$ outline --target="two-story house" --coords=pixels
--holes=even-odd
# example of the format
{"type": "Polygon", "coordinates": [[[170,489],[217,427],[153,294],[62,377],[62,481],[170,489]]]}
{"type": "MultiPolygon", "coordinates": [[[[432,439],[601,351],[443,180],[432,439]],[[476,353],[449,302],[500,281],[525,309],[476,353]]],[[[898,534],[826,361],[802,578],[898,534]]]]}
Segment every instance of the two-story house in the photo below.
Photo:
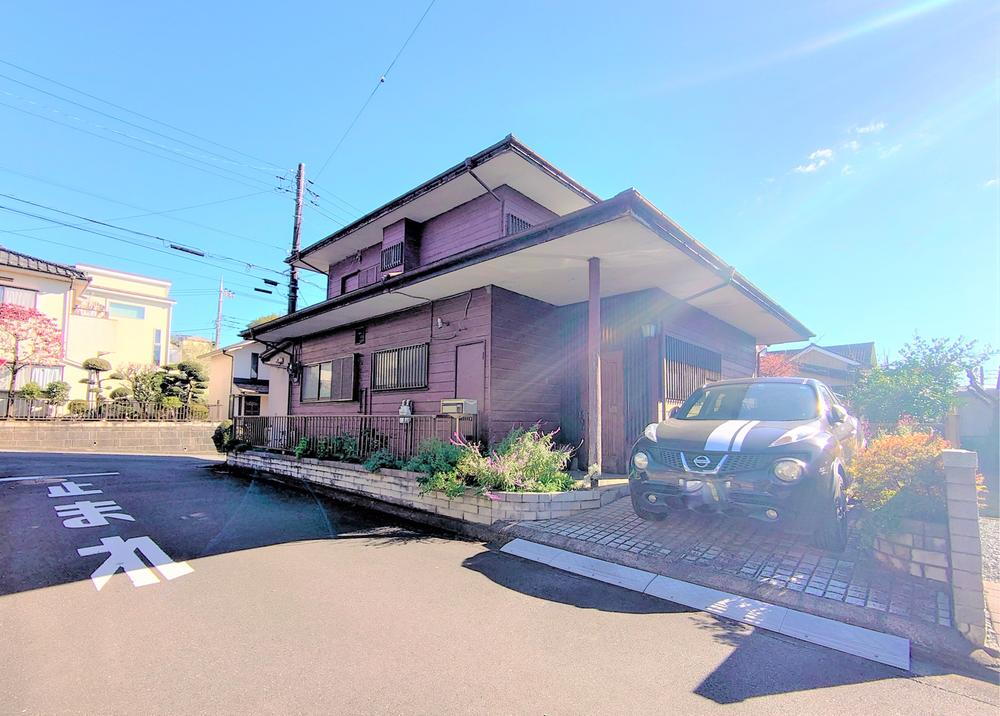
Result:
{"type": "MultiPolygon", "coordinates": [[[[67,266],[0,247],[0,302],[8,302],[35,308],[53,320],[61,331],[64,359],[59,366],[37,366],[18,372],[15,389],[30,381],[43,386],[52,381],[63,380],[71,386],[71,399],[86,399],[88,373],[82,366],[83,361],[92,357],[104,357],[115,369],[129,364],[161,365],[166,363],[171,317],[174,301],[169,298],[170,282],[158,279],[90,265],[67,266]]],[[[0,400],[6,399],[7,381],[0,379],[0,400]]]]}
{"type": "Polygon", "coordinates": [[[561,429],[560,440],[581,447],[586,464],[602,464],[606,472],[624,472],[630,442],[649,424],[707,380],[754,374],[757,345],[803,340],[812,334],[752,283],[692,237],[632,188],[604,201],[510,135],[290,257],[295,266],[327,277],[327,300],[246,330],[242,336],[267,344],[271,355],[285,353],[290,371],[290,415],[396,414],[402,400],[411,401],[415,414],[438,413],[441,398],[465,398],[477,401],[480,438],[496,442],[513,426],[536,424],[561,429]]]}
{"type": "Polygon", "coordinates": [[[231,418],[236,416],[285,415],[288,411],[288,370],[266,363],[261,359],[267,348],[264,344],[254,341],[244,341],[208,352],[197,359],[206,365],[209,376],[207,399],[208,404],[227,406],[227,415],[231,418]]]}

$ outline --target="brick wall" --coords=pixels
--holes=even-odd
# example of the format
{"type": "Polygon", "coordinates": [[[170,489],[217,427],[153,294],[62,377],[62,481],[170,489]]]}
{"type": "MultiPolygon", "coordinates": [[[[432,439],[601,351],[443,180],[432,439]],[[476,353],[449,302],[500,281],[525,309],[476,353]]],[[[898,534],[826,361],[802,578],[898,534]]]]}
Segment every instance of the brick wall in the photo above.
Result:
{"type": "Polygon", "coordinates": [[[112,422],[33,421],[29,422],[7,421],[0,424],[0,449],[52,452],[112,452],[154,454],[215,453],[216,449],[211,439],[216,423],[112,422]]]}
{"type": "Polygon", "coordinates": [[[257,451],[228,455],[227,464],[242,469],[274,474],[297,481],[314,483],[340,491],[359,495],[392,505],[399,505],[430,514],[483,526],[488,526],[499,521],[539,520],[560,517],[607,504],[627,492],[627,485],[615,485],[594,490],[581,490],[558,493],[526,493],[500,492],[492,493],[496,499],[470,494],[450,500],[441,493],[420,494],[417,478],[420,473],[384,469],[377,473],[370,473],[359,465],[306,458],[297,461],[294,457],[257,451]]]}
{"type": "Polygon", "coordinates": [[[907,572],[914,576],[945,582],[950,580],[949,568],[950,562],[947,525],[908,519],[903,519],[898,530],[892,533],[878,535],[874,543],[873,554],[877,561],[896,570],[907,572]]]}

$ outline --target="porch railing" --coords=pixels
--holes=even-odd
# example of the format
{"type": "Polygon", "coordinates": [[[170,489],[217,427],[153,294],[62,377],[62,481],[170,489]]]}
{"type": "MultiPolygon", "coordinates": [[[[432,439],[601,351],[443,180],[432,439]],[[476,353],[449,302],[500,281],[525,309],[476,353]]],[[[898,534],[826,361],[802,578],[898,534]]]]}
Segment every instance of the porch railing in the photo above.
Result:
{"type": "Polygon", "coordinates": [[[16,398],[10,399],[0,396],[0,419],[39,421],[51,420],[83,421],[218,422],[226,418],[226,408],[221,403],[192,405],[173,408],[154,403],[115,399],[89,405],[83,401],[74,401],[61,405],[53,405],[43,400],[16,398]]]}
{"type": "MultiPolygon", "coordinates": [[[[315,451],[320,437],[349,436],[357,442],[359,456],[364,457],[381,448],[385,448],[397,457],[407,459],[413,456],[427,439],[437,438],[447,442],[455,433],[455,421],[452,417],[432,415],[415,415],[402,423],[399,414],[385,415],[315,416],[242,416],[234,418],[234,437],[257,448],[291,452],[305,438],[311,451],[315,451]]],[[[464,416],[460,423],[460,433],[472,440],[477,433],[476,416],[464,416]]]]}

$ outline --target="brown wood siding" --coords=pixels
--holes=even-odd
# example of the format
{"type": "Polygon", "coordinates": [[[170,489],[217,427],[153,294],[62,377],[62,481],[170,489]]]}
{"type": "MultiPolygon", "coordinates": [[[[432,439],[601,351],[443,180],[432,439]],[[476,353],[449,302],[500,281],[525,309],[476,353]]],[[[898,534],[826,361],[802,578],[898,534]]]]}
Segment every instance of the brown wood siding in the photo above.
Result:
{"type": "Polygon", "coordinates": [[[403,398],[412,400],[415,414],[437,414],[441,398],[455,398],[455,346],[479,340],[489,341],[490,323],[490,288],[486,287],[361,324],[366,326],[366,342],[362,345],[355,345],[355,325],[302,340],[299,359],[305,364],[321,361],[349,353],[359,353],[358,369],[360,394],[358,400],[341,403],[322,402],[304,403],[300,402],[300,384],[292,384],[290,388],[289,413],[299,415],[341,415],[358,414],[363,409],[376,414],[396,413],[403,398]],[[429,342],[428,385],[427,389],[381,391],[371,391],[371,356],[374,351],[429,342]],[[438,317],[444,322],[440,329],[435,324],[438,317]]]}
{"type": "MultiPolygon", "coordinates": [[[[664,336],[669,335],[722,354],[722,378],[749,376],[753,374],[755,362],[755,341],[748,334],[700,310],[683,303],[656,288],[602,299],[602,350],[623,350],[625,405],[625,438],[629,445],[639,436],[645,425],[663,417],[672,402],[666,401],[664,391],[664,336]],[[657,326],[657,337],[650,339],[642,338],[641,327],[648,322],[657,326]]],[[[568,442],[579,443],[585,439],[585,422],[588,390],[585,357],[586,333],[586,303],[559,308],[563,348],[568,354],[561,409],[562,433],[568,442]]]]}
{"type": "Polygon", "coordinates": [[[561,396],[565,357],[559,329],[559,308],[498,287],[493,287],[493,302],[491,312],[491,360],[489,440],[496,443],[513,427],[522,426],[529,427],[540,421],[545,430],[553,430],[559,426],[561,415],[561,396]]]}

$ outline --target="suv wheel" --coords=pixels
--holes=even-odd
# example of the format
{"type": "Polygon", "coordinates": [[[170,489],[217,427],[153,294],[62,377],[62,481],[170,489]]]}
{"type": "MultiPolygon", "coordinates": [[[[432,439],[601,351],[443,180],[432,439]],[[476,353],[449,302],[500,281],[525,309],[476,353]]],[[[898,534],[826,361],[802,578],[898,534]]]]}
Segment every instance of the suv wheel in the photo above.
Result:
{"type": "Polygon", "coordinates": [[[848,523],[847,518],[847,504],[842,473],[835,477],[835,490],[832,500],[825,506],[823,514],[819,515],[819,525],[814,533],[814,544],[821,549],[840,552],[844,550],[847,544],[848,523]]]}
{"type": "Polygon", "coordinates": [[[633,509],[637,516],[644,520],[651,521],[662,521],[666,519],[667,515],[667,511],[654,511],[645,506],[644,502],[639,495],[632,494],[631,498],[633,509]]]}

